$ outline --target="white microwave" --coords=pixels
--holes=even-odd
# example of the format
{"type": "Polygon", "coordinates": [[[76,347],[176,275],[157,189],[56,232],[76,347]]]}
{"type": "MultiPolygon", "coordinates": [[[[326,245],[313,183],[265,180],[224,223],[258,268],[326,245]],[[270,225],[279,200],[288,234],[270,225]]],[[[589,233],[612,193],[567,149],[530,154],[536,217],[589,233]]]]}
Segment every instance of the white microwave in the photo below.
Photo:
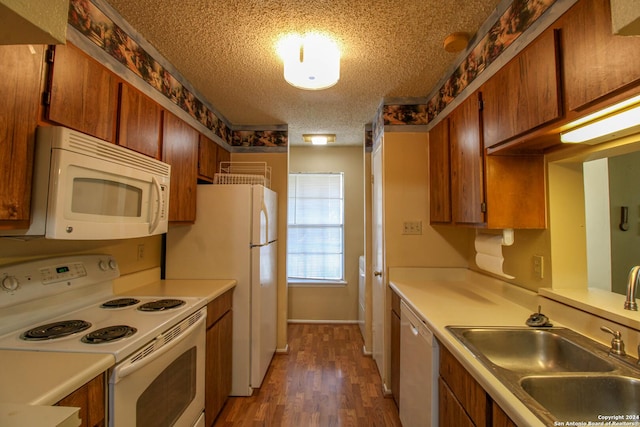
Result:
{"type": "Polygon", "coordinates": [[[170,165],[127,149],[64,127],[56,126],[46,126],[37,128],[36,139],[31,218],[29,230],[3,230],[2,235],[44,236],[49,239],[80,240],[98,240],[134,238],[166,233],[168,226],[170,179],[170,165]]]}

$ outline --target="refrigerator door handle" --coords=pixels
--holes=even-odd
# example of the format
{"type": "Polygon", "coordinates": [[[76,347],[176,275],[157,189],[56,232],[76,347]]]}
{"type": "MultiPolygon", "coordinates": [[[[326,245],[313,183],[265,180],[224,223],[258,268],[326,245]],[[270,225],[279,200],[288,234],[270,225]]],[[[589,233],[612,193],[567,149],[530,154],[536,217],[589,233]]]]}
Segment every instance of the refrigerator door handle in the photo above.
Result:
{"type": "MultiPolygon", "coordinates": [[[[268,211],[263,199],[261,209],[261,211],[264,216],[265,220],[264,227],[265,233],[265,237],[264,242],[269,242],[269,216],[268,211]]],[[[269,243],[264,243],[267,244],[269,243]]]]}

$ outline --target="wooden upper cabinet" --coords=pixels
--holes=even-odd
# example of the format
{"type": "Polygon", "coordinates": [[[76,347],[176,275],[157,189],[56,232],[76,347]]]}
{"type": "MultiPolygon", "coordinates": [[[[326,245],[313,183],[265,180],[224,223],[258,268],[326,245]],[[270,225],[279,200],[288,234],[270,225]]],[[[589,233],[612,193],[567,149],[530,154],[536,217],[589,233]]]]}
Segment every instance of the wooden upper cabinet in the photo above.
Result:
{"type": "Polygon", "coordinates": [[[481,132],[480,111],[477,91],[464,101],[449,115],[451,182],[452,216],[453,223],[461,224],[478,225],[485,222],[484,210],[483,167],[483,150],[481,138],[481,132]]]}
{"type": "Polygon", "coordinates": [[[218,145],[213,140],[201,134],[199,136],[198,161],[198,179],[209,182],[213,182],[217,168],[217,152],[218,145]]]}
{"type": "Polygon", "coordinates": [[[220,163],[221,162],[227,162],[231,161],[231,153],[220,145],[218,145],[217,150],[217,160],[216,169],[220,163]]]}
{"type": "Polygon", "coordinates": [[[46,119],[110,142],[115,142],[114,132],[116,120],[117,98],[117,80],[115,75],[102,65],[71,44],[64,46],[60,45],[50,48],[53,53],[49,79],[49,96],[48,105],[45,111],[46,119]]]}
{"type": "Polygon", "coordinates": [[[118,144],[159,160],[161,159],[161,143],[162,109],[156,102],[128,84],[124,83],[120,83],[119,102],[119,110],[117,140],[118,144]]]}
{"type": "Polygon", "coordinates": [[[579,111],[593,103],[633,86],[640,84],[640,37],[620,36],[612,34],[610,0],[581,0],[563,16],[562,35],[563,59],[567,109],[574,111],[579,111]]]}
{"type": "Polygon", "coordinates": [[[429,180],[430,202],[430,223],[451,223],[451,196],[450,171],[449,118],[444,118],[429,131],[429,180]]]}
{"type": "Polygon", "coordinates": [[[40,91],[44,59],[44,46],[35,46],[31,47],[26,45],[0,46],[0,124],[0,228],[23,228],[28,226],[30,215],[30,203],[35,135],[38,118],[38,107],[40,99],[40,91]]]}
{"type": "Polygon", "coordinates": [[[171,173],[169,217],[169,221],[176,222],[195,222],[196,216],[197,165],[199,133],[185,122],[171,113],[163,110],[163,161],[171,165],[171,173]]]}
{"type": "Polygon", "coordinates": [[[562,113],[559,79],[559,63],[555,30],[551,29],[545,32],[491,78],[482,86],[484,147],[491,147],[560,118],[562,113]]]}
{"type": "Polygon", "coordinates": [[[544,155],[528,154],[524,155],[489,155],[485,157],[486,203],[486,228],[497,229],[511,228],[522,229],[544,229],[546,225],[546,193],[544,155]]]}

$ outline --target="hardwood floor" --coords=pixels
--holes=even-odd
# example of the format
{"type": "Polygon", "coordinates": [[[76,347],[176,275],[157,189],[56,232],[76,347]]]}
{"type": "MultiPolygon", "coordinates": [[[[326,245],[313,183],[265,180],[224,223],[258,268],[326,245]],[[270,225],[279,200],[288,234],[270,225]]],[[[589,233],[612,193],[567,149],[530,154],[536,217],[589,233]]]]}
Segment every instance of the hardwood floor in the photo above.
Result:
{"type": "Polygon", "coordinates": [[[245,426],[319,426],[401,426],[393,399],[383,397],[381,380],[373,359],[362,355],[363,340],[357,325],[293,324],[288,326],[289,354],[275,354],[261,388],[250,397],[230,397],[215,423],[214,427],[245,426]]]}

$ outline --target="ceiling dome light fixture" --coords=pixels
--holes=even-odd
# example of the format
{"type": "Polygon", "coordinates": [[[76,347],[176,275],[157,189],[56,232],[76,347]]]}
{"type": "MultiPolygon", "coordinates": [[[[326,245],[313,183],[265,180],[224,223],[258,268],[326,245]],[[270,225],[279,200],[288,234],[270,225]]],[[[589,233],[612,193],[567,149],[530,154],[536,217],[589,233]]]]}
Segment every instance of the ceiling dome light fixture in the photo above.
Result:
{"type": "Polygon", "coordinates": [[[337,43],[328,36],[317,33],[310,33],[303,36],[295,34],[285,36],[278,43],[277,50],[284,63],[284,78],[291,85],[298,88],[310,90],[320,90],[334,86],[340,78],[340,54],[337,43]]]}

